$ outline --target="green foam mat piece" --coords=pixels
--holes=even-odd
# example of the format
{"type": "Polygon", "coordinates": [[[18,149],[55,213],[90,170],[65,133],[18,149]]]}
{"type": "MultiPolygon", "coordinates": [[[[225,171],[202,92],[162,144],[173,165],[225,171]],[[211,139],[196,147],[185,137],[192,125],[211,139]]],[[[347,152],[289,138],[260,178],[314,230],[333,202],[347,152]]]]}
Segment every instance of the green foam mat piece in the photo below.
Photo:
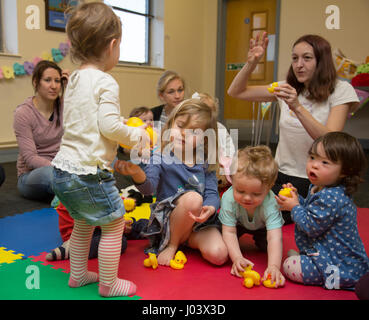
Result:
{"type": "Polygon", "coordinates": [[[2,264],[0,271],[0,300],[110,300],[138,300],[142,298],[138,296],[128,297],[119,297],[107,298],[101,297],[98,293],[98,284],[96,283],[77,288],[70,288],[68,285],[69,275],[60,270],[56,270],[47,265],[45,266],[39,262],[35,262],[30,259],[18,260],[10,264],[2,264]]]}

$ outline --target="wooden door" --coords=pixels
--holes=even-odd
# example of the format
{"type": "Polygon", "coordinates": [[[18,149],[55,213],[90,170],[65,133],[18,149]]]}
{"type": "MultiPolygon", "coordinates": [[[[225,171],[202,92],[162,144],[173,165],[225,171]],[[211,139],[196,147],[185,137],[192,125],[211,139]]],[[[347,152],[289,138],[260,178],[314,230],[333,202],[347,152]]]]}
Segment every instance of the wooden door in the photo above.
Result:
{"type": "MultiPolygon", "coordinates": [[[[225,94],[224,99],[224,119],[242,119],[251,120],[256,118],[256,114],[253,117],[252,102],[243,101],[238,99],[231,98],[226,92],[237,73],[246,61],[249,44],[251,37],[255,37],[256,33],[267,31],[271,41],[264,58],[254,71],[249,82],[250,85],[256,85],[269,84],[273,82],[274,68],[274,52],[273,39],[275,42],[276,18],[276,12],[277,0],[227,0],[227,17],[226,28],[225,77],[224,90],[225,94]]],[[[269,119],[267,114],[264,119],[269,119]]]]}

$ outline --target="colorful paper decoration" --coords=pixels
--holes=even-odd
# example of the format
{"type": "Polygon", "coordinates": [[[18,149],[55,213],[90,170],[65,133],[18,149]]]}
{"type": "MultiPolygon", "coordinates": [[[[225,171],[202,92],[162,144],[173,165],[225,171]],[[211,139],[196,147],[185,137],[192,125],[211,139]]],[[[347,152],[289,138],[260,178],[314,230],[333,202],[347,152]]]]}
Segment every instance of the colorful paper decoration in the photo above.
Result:
{"type": "Polygon", "coordinates": [[[53,62],[53,60],[52,56],[50,52],[44,51],[41,55],[42,60],[47,60],[53,62]]]}
{"type": "Polygon", "coordinates": [[[54,61],[55,62],[57,63],[64,59],[64,56],[62,55],[60,50],[58,49],[52,48],[51,53],[52,53],[52,57],[54,61]]]}
{"type": "Polygon", "coordinates": [[[14,63],[13,67],[14,73],[14,74],[18,76],[23,75],[27,74],[26,73],[24,67],[25,66],[18,63],[14,63]]]}
{"type": "Polygon", "coordinates": [[[34,64],[31,62],[26,61],[25,63],[24,61],[24,67],[25,71],[28,75],[32,75],[34,68],[34,64]]]}
{"type": "Polygon", "coordinates": [[[15,78],[13,69],[11,67],[7,66],[3,66],[2,69],[4,76],[5,79],[13,79],[15,78]]]}
{"type": "Polygon", "coordinates": [[[66,55],[69,53],[70,44],[67,40],[67,42],[59,44],[59,48],[52,48],[50,53],[46,51],[41,54],[41,57],[35,57],[32,62],[26,61],[22,64],[18,63],[14,63],[12,67],[10,66],[4,66],[0,67],[0,79],[13,79],[17,76],[28,75],[32,75],[34,68],[39,62],[43,60],[47,60],[52,61],[57,63],[63,60],[66,55]]]}

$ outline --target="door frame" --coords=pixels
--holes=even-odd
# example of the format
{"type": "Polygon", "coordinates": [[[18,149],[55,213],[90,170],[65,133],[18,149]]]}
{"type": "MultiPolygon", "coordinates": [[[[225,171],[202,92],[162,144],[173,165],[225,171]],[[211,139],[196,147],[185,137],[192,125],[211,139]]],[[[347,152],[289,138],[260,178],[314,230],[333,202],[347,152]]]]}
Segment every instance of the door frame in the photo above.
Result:
{"type": "MultiPolygon", "coordinates": [[[[225,75],[225,62],[226,40],[226,30],[227,8],[227,0],[218,0],[217,34],[216,71],[216,79],[215,94],[219,101],[219,121],[226,124],[226,120],[224,118],[224,98],[226,93],[224,89],[225,75]]],[[[280,22],[281,0],[276,0],[276,23],[275,30],[276,28],[275,39],[275,60],[274,64],[273,77],[274,81],[277,81],[278,73],[279,40],[280,22]]],[[[272,132],[270,140],[272,142],[276,142],[279,136],[275,133],[276,121],[274,120],[271,132],[272,132]]],[[[242,134],[239,138],[243,139],[242,134]]],[[[241,121],[246,121],[244,120],[238,120],[241,121]]]]}

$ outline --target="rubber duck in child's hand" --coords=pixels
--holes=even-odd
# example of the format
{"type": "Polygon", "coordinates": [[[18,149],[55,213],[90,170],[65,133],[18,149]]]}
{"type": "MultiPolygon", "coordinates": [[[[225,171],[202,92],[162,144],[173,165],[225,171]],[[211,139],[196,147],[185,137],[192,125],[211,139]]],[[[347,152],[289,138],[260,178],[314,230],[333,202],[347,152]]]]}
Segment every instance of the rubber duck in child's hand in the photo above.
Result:
{"type": "MultiPolygon", "coordinates": [[[[145,124],[142,119],[141,119],[137,117],[130,117],[127,121],[126,125],[132,127],[137,127],[142,126],[145,124]]],[[[157,140],[157,134],[153,129],[153,128],[149,126],[145,129],[148,134],[150,138],[150,147],[152,147],[156,144],[157,140]]],[[[120,143],[121,147],[128,149],[130,149],[132,148],[128,146],[120,143]]]]}
{"type": "Polygon", "coordinates": [[[170,260],[170,266],[174,269],[178,269],[176,270],[182,269],[184,268],[184,264],[187,262],[187,258],[186,257],[182,251],[178,251],[175,255],[174,259],[170,260]]]}
{"type": "Polygon", "coordinates": [[[148,258],[144,260],[144,266],[147,267],[151,267],[155,270],[158,266],[158,264],[156,254],[152,253],[149,253],[149,257],[148,258]]]}
{"type": "Polygon", "coordinates": [[[278,195],[283,195],[281,196],[289,197],[291,198],[292,196],[291,191],[292,193],[292,189],[287,187],[288,188],[284,188],[279,191],[278,195]]]}
{"type": "MultiPolygon", "coordinates": [[[[276,288],[276,282],[274,281],[273,283],[271,280],[271,275],[269,274],[266,280],[263,281],[263,285],[268,288],[276,288]]],[[[283,287],[283,283],[280,279],[280,283],[278,287],[277,288],[279,287],[283,287]]]]}
{"type": "Polygon", "coordinates": [[[259,273],[253,270],[251,265],[248,265],[243,273],[242,271],[241,274],[244,278],[243,285],[248,288],[252,288],[255,285],[259,286],[260,284],[260,278],[261,278],[259,273]]]}

